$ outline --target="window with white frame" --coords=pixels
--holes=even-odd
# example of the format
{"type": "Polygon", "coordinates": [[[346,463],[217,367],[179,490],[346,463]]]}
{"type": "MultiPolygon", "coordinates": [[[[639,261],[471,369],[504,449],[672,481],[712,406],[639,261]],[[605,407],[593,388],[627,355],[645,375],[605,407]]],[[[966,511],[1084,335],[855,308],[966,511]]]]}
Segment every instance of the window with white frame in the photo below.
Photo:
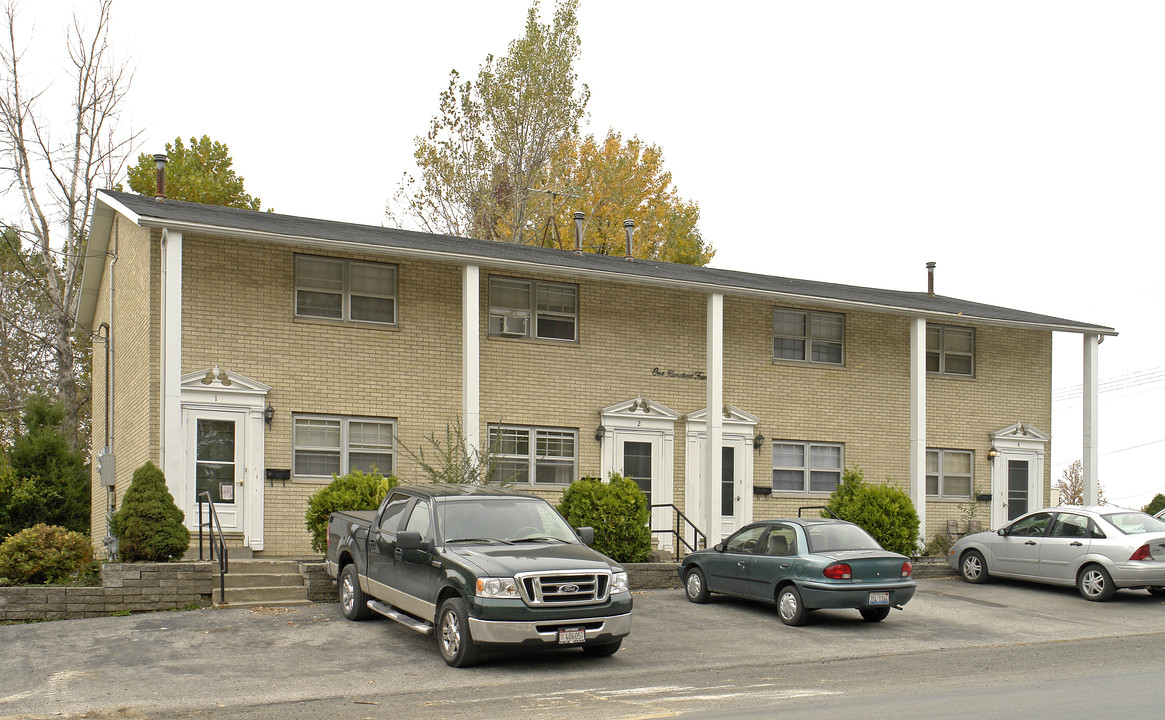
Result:
{"type": "Polygon", "coordinates": [[[813,312],[782,309],[774,309],[773,314],[773,359],[836,365],[842,365],[844,361],[844,314],[813,312]]]}
{"type": "Polygon", "coordinates": [[[926,495],[936,497],[945,498],[970,499],[972,492],[972,451],[962,450],[928,449],[926,457],[926,495]]]}
{"type": "Polygon", "coordinates": [[[813,492],[829,493],[834,491],[841,480],[843,465],[843,444],[788,441],[774,441],[773,446],[773,492],[792,492],[796,493],[813,492]]]}
{"type": "Polygon", "coordinates": [[[577,430],[571,430],[503,425],[489,427],[489,447],[497,462],[493,480],[521,484],[543,484],[568,485],[576,479],[577,430]]]}
{"type": "Polygon", "coordinates": [[[493,336],[530,338],[571,341],[577,340],[578,304],[578,289],[574,285],[492,277],[489,282],[489,334],[493,336]]]}
{"type": "Polygon", "coordinates": [[[367,323],[396,324],[397,265],[304,255],[296,255],[295,260],[296,316],[367,323]]]}
{"type": "Polygon", "coordinates": [[[293,474],[298,477],[318,477],[327,478],[333,475],[343,475],[353,471],[371,472],[374,468],[385,476],[395,471],[395,424],[393,420],[370,418],[355,418],[315,415],[294,415],[293,420],[293,474]]]}
{"type": "Polygon", "coordinates": [[[974,334],[973,329],[928,324],[926,331],[926,356],[927,372],[939,374],[973,376],[974,334]]]}

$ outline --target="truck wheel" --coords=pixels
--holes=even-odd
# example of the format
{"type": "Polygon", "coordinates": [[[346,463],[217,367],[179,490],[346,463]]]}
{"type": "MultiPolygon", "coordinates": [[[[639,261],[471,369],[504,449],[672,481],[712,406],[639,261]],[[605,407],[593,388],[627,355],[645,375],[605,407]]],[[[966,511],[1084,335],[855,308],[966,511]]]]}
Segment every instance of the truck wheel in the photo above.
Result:
{"type": "Polygon", "coordinates": [[[620,649],[622,640],[621,639],[614,642],[605,644],[585,646],[582,648],[585,653],[591,656],[598,657],[606,657],[614,654],[620,649]]]}
{"type": "Polygon", "coordinates": [[[442,603],[438,617],[437,640],[442,657],[449,666],[461,668],[472,666],[478,661],[479,649],[473,640],[469,628],[467,606],[465,600],[460,597],[450,597],[442,603]]]}
{"type": "Polygon", "coordinates": [[[338,582],[338,588],[339,600],[343,615],[348,619],[354,621],[365,620],[373,614],[367,605],[368,598],[360,588],[358,575],[355,564],[349,564],[343,567],[338,582]]]}

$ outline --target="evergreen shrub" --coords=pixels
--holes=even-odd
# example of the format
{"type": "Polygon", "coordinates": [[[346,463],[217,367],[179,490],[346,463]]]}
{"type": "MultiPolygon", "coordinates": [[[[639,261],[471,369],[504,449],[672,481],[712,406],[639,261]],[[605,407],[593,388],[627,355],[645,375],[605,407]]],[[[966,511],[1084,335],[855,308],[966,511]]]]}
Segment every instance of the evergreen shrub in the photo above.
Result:
{"type": "Polygon", "coordinates": [[[0,543],[0,585],[34,585],[58,583],[79,577],[86,571],[93,558],[93,548],[85,535],[57,526],[38,524],[15,533],[0,543]]]}
{"type": "Polygon", "coordinates": [[[131,484],[122,500],[121,507],[112,518],[111,531],[118,541],[118,555],[125,562],[165,562],[182,557],[189,547],[190,533],[183,523],[185,514],[176,504],[166,485],[165,477],[161,470],[150,461],[133,472],[131,484]]]}
{"type": "Polygon", "coordinates": [[[649,524],[649,510],[646,496],[634,481],[614,473],[606,484],[598,478],[583,478],[571,484],[563,495],[557,509],[573,527],[591,527],[595,530],[593,548],[618,562],[641,562],[647,560],[651,547],[651,534],[649,524]]]}
{"type": "Polygon", "coordinates": [[[333,481],[310,497],[305,517],[305,523],[311,535],[312,550],[322,553],[327,550],[327,526],[330,513],[338,511],[376,510],[390,489],[399,483],[394,475],[384,476],[374,469],[372,473],[353,471],[343,476],[333,476],[333,481]]]}
{"type": "Polygon", "coordinates": [[[856,468],[844,472],[842,481],[831,496],[826,507],[840,518],[862,527],[886,550],[906,555],[914,555],[917,549],[919,534],[919,518],[908,495],[900,489],[889,485],[869,484],[864,481],[862,471],[856,468]]]}

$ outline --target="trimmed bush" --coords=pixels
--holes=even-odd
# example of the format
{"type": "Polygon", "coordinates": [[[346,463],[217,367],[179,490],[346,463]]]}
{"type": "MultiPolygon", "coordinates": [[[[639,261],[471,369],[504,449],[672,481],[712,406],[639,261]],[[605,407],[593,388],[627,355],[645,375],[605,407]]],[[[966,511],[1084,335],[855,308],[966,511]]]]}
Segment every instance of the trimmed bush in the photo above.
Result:
{"type": "Polygon", "coordinates": [[[917,549],[919,534],[919,518],[908,495],[900,489],[887,485],[869,484],[864,482],[862,471],[856,468],[845,471],[842,481],[832,495],[826,507],[842,519],[854,523],[868,532],[884,549],[906,555],[914,555],[917,549]]]}
{"type": "Polygon", "coordinates": [[[125,562],[165,562],[182,557],[190,544],[190,532],[184,525],[184,512],[177,507],[166,485],[164,474],[150,461],[134,471],[130,486],[123,497],[121,507],[112,518],[111,531],[118,541],[118,555],[125,562]]]}
{"type": "Polygon", "coordinates": [[[327,527],[329,516],[332,512],[343,511],[376,510],[390,489],[399,483],[394,475],[384,476],[374,470],[370,475],[359,471],[353,471],[343,476],[335,476],[332,482],[311,496],[305,518],[305,523],[312,537],[312,549],[317,552],[327,552],[327,527]]]}
{"type": "Polygon", "coordinates": [[[93,549],[85,535],[57,526],[38,524],[8,537],[0,546],[0,585],[33,585],[58,583],[79,577],[86,570],[93,559],[93,549]]]}
{"type": "Polygon", "coordinates": [[[597,478],[583,478],[571,484],[562,497],[557,509],[572,526],[594,528],[593,548],[618,562],[641,562],[647,559],[651,546],[651,536],[649,524],[649,510],[646,497],[635,481],[613,473],[606,484],[597,478]]]}

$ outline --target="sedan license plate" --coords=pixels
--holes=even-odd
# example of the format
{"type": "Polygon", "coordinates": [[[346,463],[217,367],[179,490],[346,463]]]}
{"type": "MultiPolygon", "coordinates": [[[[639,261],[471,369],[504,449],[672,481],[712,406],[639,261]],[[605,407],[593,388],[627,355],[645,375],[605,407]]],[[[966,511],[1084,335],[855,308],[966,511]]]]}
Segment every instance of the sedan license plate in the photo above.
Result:
{"type": "Polygon", "coordinates": [[[886,590],[881,592],[869,592],[868,605],[872,606],[881,605],[889,605],[890,593],[886,590]]]}
{"type": "Polygon", "coordinates": [[[561,645],[580,644],[586,641],[585,628],[563,628],[558,630],[557,637],[557,644],[561,645]]]}

